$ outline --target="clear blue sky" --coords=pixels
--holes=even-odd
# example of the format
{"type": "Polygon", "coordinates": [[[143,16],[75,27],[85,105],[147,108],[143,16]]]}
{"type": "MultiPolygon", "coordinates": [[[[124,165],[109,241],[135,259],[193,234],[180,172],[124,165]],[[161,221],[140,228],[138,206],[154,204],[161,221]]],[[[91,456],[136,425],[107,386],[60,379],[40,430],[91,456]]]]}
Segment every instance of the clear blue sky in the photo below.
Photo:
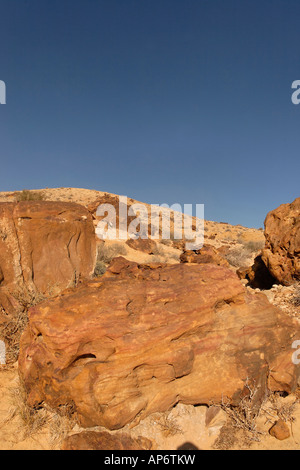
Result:
{"type": "Polygon", "coordinates": [[[52,187],[81,187],[117,193],[150,203],[204,203],[206,219],[260,227],[268,211],[299,196],[300,107],[291,103],[291,82],[300,79],[300,0],[0,0],[0,79],[7,83],[7,105],[0,105],[0,154],[1,158],[0,191],[52,187]]]}

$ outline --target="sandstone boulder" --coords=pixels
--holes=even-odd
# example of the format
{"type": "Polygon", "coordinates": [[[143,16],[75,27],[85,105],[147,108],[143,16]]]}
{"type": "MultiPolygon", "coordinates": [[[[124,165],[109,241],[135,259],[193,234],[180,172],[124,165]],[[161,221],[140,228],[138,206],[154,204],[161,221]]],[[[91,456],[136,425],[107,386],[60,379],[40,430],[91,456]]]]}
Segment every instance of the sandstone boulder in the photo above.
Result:
{"type": "Polygon", "coordinates": [[[270,304],[263,294],[252,295],[246,292],[237,276],[229,269],[211,264],[141,265],[117,258],[101,279],[86,282],[56,298],[33,307],[29,312],[29,325],[22,338],[19,367],[28,395],[28,404],[35,406],[44,401],[54,407],[67,403],[74,405],[82,426],[100,425],[113,430],[153,413],[166,411],[179,402],[186,404],[219,404],[225,399],[237,405],[242,397],[249,392],[249,383],[255,388],[254,406],[264,397],[267,389],[291,392],[296,386],[299,368],[292,363],[292,343],[299,333],[299,327],[288,317],[270,304]]]}
{"type": "Polygon", "coordinates": [[[271,428],[269,431],[269,434],[279,440],[284,440],[289,438],[290,437],[290,433],[288,425],[281,419],[279,419],[271,428]]]}
{"type": "Polygon", "coordinates": [[[138,238],[136,239],[130,239],[126,241],[126,243],[129,247],[134,249],[135,250],[143,252],[149,254],[154,254],[157,247],[157,246],[156,242],[148,238],[146,239],[138,238]]]}
{"type": "Polygon", "coordinates": [[[300,281],[300,198],[297,198],[292,204],[283,204],[268,214],[265,220],[265,231],[266,245],[262,255],[262,259],[272,275],[283,285],[289,285],[296,281],[300,281]]]}
{"type": "Polygon", "coordinates": [[[7,203],[0,203],[0,300],[3,308],[9,310],[12,299],[11,295],[17,293],[16,297],[30,292],[45,295],[54,294],[74,284],[80,279],[89,278],[94,268],[96,254],[95,235],[91,216],[85,207],[72,203],[37,201],[33,202],[7,203]]]}
{"type": "Polygon", "coordinates": [[[222,255],[213,245],[205,244],[201,249],[192,251],[193,250],[186,250],[180,255],[180,259],[181,263],[193,263],[202,264],[211,263],[215,264],[219,266],[229,266],[228,262],[222,255]]]}

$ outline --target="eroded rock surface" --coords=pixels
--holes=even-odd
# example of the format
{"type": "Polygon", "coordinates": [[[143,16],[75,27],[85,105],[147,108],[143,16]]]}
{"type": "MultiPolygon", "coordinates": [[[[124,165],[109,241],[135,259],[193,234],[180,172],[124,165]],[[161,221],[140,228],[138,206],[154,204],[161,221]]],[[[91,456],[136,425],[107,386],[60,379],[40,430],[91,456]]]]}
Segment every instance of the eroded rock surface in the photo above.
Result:
{"type": "Polygon", "coordinates": [[[101,425],[114,430],[155,412],[168,410],[178,402],[186,404],[219,404],[226,398],[236,405],[249,390],[249,384],[255,391],[254,402],[264,398],[267,389],[291,392],[297,384],[298,371],[292,362],[292,344],[299,334],[299,328],[294,321],[270,304],[263,294],[254,295],[247,293],[236,275],[229,269],[211,264],[201,265],[184,264],[172,265],[138,265],[120,257],[114,260],[111,266],[101,279],[87,282],[53,299],[33,307],[29,312],[29,325],[22,338],[19,362],[20,372],[28,394],[28,402],[34,406],[44,401],[55,407],[65,403],[73,403],[83,426],[101,425]]]}
{"type": "Polygon", "coordinates": [[[270,272],[282,285],[289,285],[296,281],[300,281],[300,198],[297,198],[292,204],[283,204],[268,214],[265,221],[265,228],[266,246],[263,252],[262,258],[270,272]]]}
{"type": "Polygon", "coordinates": [[[37,202],[0,203],[0,303],[5,312],[10,313],[16,308],[15,304],[21,296],[25,298],[28,293],[38,293],[42,295],[51,295],[59,292],[76,283],[80,279],[89,278],[94,268],[96,252],[94,230],[91,216],[85,208],[73,203],[51,202],[41,201],[37,202]]]}

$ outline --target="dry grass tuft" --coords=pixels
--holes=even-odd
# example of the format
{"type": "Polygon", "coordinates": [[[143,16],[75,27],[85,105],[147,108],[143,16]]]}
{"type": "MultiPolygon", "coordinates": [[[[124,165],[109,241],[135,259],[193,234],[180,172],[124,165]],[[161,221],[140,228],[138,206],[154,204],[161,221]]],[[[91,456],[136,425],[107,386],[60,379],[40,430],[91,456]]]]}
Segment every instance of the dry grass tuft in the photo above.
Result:
{"type": "Polygon", "coordinates": [[[6,365],[8,366],[16,362],[19,354],[19,348],[20,340],[21,336],[27,325],[28,321],[27,310],[22,310],[16,314],[13,318],[4,323],[1,329],[1,336],[5,342],[6,348],[6,365]]]}
{"type": "Polygon", "coordinates": [[[18,357],[19,351],[20,338],[28,323],[28,315],[27,313],[29,308],[44,300],[44,296],[39,293],[30,293],[22,289],[11,292],[12,296],[16,299],[20,306],[19,310],[12,316],[8,316],[7,320],[1,325],[1,339],[6,343],[6,365],[8,366],[16,361],[18,357]]]}
{"type": "Polygon", "coordinates": [[[18,385],[15,387],[10,389],[11,401],[11,409],[7,418],[6,421],[10,421],[15,418],[17,418],[20,420],[21,424],[22,439],[25,439],[37,433],[42,430],[48,421],[48,412],[44,409],[37,409],[29,407],[26,400],[27,396],[26,394],[25,387],[20,379],[18,385]]]}
{"type": "Polygon", "coordinates": [[[15,199],[17,202],[26,201],[40,201],[44,200],[45,195],[41,192],[26,190],[22,190],[24,191],[16,192],[14,193],[15,199]]]}
{"type": "Polygon", "coordinates": [[[42,431],[46,432],[49,437],[49,444],[51,448],[60,448],[62,442],[77,423],[75,417],[73,405],[63,405],[54,410],[47,405],[41,406],[37,408],[30,407],[27,403],[27,394],[23,382],[19,379],[18,384],[10,389],[10,395],[11,407],[4,424],[16,418],[19,422],[20,440],[24,440],[42,431]]]}
{"type": "MultiPolygon", "coordinates": [[[[232,406],[229,400],[223,399],[222,404],[215,406],[220,406],[226,413],[229,419],[228,426],[237,431],[240,430],[244,432],[244,443],[253,441],[260,442],[262,433],[257,428],[257,419],[261,411],[261,407],[257,408],[254,404],[258,391],[259,391],[255,384],[250,385],[248,377],[245,384],[245,388],[249,391],[246,397],[242,398],[238,406],[232,406]]],[[[222,432],[223,439],[225,438],[222,432]]],[[[216,444],[220,446],[220,443],[216,444]]],[[[232,437],[234,437],[234,433],[232,437]]]]}
{"type": "Polygon", "coordinates": [[[168,414],[164,414],[157,420],[157,424],[161,430],[162,434],[166,437],[174,436],[175,435],[179,434],[183,434],[183,432],[177,421],[172,417],[168,414]]]}
{"type": "Polygon", "coordinates": [[[230,265],[237,268],[247,266],[251,260],[254,254],[258,253],[264,246],[264,242],[258,241],[253,241],[245,242],[241,240],[238,242],[242,245],[232,248],[226,255],[226,258],[230,265]]]}
{"type": "Polygon", "coordinates": [[[296,307],[300,307],[300,284],[296,286],[295,289],[294,295],[292,297],[291,301],[292,305],[296,307]]]}
{"type": "Polygon", "coordinates": [[[101,244],[99,248],[98,249],[96,265],[102,262],[105,264],[109,264],[112,260],[114,258],[120,256],[124,256],[128,253],[127,252],[126,246],[121,242],[117,242],[119,243],[114,243],[113,245],[101,244]]]}
{"type": "Polygon", "coordinates": [[[50,437],[50,444],[51,448],[60,448],[63,441],[69,434],[77,423],[75,416],[75,409],[74,405],[70,404],[68,405],[62,405],[55,410],[48,408],[48,412],[50,413],[49,427],[50,437]]]}

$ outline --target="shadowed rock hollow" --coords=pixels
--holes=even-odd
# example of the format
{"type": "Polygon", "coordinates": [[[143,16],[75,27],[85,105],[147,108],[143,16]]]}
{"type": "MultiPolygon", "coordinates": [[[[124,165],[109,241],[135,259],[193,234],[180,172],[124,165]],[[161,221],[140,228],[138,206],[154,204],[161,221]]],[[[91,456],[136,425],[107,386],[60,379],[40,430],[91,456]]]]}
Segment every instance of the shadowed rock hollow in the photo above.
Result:
{"type": "Polygon", "coordinates": [[[251,384],[255,390],[255,401],[259,402],[268,390],[292,391],[297,384],[298,371],[292,362],[292,343],[300,329],[292,320],[270,304],[263,294],[252,295],[246,292],[235,274],[227,268],[211,264],[199,265],[184,264],[172,265],[139,265],[118,257],[100,280],[86,282],[54,299],[42,303],[29,310],[29,325],[22,338],[19,362],[20,372],[28,394],[28,402],[34,406],[44,401],[55,407],[65,403],[74,403],[82,426],[102,425],[110,429],[118,429],[131,422],[158,411],[165,411],[177,403],[194,404],[220,403],[226,397],[235,405],[249,390],[246,385],[251,384]]]}

